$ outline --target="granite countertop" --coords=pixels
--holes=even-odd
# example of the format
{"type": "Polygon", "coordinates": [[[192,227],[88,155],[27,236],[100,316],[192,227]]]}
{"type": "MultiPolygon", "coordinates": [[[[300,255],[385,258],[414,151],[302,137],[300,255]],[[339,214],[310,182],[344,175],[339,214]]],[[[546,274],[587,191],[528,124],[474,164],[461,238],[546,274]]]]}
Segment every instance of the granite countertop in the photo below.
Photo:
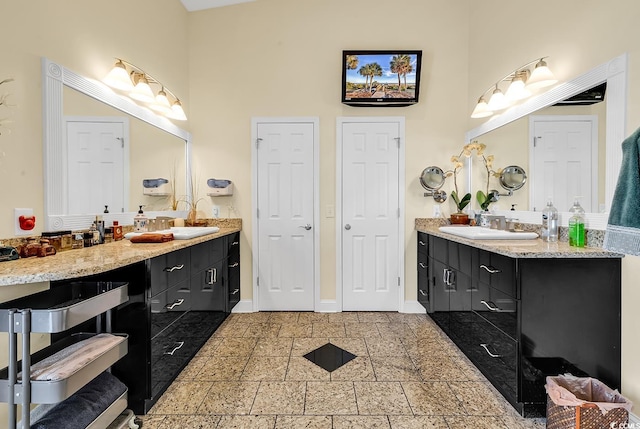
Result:
{"type": "Polygon", "coordinates": [[[52,256],[23,258],[12,261],[0,262],[0,286],[70,279],[105,272],[207,241],[240,231],[242,227],[231,225],[226,226],[220,225],[220,232],[186,240],[175,240],[164,243],[132,243],[127,239],[86,248],[64,251],[52,256]]]}
{"type": "Polygon", "coordinates": [[[516,258],[622,258],[624,255],[607,251],[599,247],[586,247],[580,248],[569,246],[568,242],[564,241],[552,242],[545,242],[540,239],[526,240],[476,240],[468,239],[439,231],[439,227],[447,224],[446,220],[433,218],[417,218],[415,222],[415,227],[417,231],[425,233],[452,241],[506,256],[516,258]]]}

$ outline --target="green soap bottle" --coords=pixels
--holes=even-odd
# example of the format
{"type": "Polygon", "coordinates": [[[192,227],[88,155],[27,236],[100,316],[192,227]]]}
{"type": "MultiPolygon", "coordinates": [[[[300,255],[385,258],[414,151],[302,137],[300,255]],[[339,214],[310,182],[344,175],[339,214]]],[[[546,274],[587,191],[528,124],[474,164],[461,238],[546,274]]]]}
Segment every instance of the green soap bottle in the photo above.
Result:
{"type": "Polygon", "coordinates": [[[572,215],[569,220],[569,245],[576,247],[585,247],[585,221],[584,210],[579,203],[577,196],[573,203],[574,204],[569,211],[572,215]]]}

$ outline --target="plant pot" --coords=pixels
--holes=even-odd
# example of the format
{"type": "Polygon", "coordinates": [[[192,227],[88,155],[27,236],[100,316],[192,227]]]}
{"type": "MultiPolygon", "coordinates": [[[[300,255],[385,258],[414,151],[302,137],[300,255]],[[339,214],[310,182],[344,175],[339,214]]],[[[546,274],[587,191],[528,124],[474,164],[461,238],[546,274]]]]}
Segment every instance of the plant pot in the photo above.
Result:
{"type": "Polygon", "coordinates": [[[468,214],[464,213],[452,213],[450,216],[450,220],[452,224],[467,224],[469,223],[469,219],[468,214]]]}

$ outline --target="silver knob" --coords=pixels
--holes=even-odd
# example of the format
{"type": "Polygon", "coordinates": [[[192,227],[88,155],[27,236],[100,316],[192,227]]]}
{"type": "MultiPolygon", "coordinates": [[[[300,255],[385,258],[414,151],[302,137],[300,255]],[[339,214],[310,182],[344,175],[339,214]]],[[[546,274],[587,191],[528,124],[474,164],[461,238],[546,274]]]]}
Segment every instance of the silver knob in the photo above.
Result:
{"type": "Polygon", "coordinates": [[[346,224],[345,226],[345,230],[349,230],[351,229],[351,225],[350,224],[346,224]]]}
{"type": "Polygon", "coordinates": [[[307,231],[312,229],[312,226],[309,224],[307,224],[303,226],[299,226],[300,228],[304,228],[306,231],[307,229],[307,231]]]}

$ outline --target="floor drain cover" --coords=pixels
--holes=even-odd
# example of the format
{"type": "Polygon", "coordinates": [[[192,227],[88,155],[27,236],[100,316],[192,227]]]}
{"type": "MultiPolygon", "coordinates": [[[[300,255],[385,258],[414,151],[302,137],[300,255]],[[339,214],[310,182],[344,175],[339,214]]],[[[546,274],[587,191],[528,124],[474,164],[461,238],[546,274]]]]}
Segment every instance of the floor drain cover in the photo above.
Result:
{"type": "Polygon", "coordinates": [[[304,355],[305,358],[326,370],[332,372],[357,357],[355,355],[330,343],[328,343],[304,355]]]}

